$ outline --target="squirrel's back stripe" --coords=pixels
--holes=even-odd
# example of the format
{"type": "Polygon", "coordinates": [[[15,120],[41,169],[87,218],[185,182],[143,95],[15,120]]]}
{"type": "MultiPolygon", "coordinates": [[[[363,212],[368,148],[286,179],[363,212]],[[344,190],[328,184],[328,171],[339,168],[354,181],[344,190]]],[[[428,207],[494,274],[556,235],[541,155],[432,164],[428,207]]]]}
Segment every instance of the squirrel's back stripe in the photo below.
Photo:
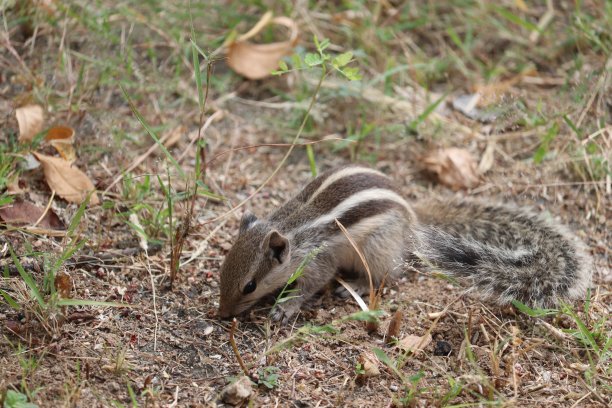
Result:
{"type": "Polygon", "coordinates": [[[382,173],[376,170],[370,168],[355,166],[351,166],[342,168],[326,177],[319,187],[314,192],[309,198],[307,203],[309,204],[313,202],[320,194],[333,184],[338,181],[344,178],[359,174],[370,174],[382,177],[386,179],[388,178],[382,173]]]}
{"type": "Polygon", "coordinates": [[[409,213],[407,214],[412,214],[412,210],[406,201],[398,194],[391,190],[383,188],[373,188],[359,191],[347,198],[337,204],[334,208],[315,219],[309,222],[300,229],[304,229],[317,228],[337,219],[341,219],[348,212],[354,210],[365,203],[370,202],[377,202],[391,201],[397,203],[409,213]]]}

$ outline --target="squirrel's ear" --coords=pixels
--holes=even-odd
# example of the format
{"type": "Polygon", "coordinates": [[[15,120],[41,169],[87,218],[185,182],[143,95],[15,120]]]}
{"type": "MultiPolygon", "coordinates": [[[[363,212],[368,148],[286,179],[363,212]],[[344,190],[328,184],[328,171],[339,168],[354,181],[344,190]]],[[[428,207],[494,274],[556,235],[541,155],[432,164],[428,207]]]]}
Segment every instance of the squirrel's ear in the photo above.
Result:
{"type": "Polygon", "coordinates": [[[253,224],[257,221],[257,217],[254,214],[247,210],[243,215],[241,219],[239,231],[239,235],[251,228],[253,224]]]}
{"type": "Polygon", "coordinates": [[[283,263],[288,259],[290,251],[288,239],[275,230],[271,230],[266,236],[262,244],[262,248],[268,253],[271,258],[276,259],[279,263],[283,263]]]}

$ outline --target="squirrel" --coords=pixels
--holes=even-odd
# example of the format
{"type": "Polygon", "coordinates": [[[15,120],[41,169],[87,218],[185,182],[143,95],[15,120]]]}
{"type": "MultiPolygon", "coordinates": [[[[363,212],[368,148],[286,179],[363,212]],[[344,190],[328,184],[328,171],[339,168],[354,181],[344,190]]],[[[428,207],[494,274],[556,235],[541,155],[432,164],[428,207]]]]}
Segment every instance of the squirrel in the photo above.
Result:
{"type": "Polygon", "coordinates": [[[573,299],[583,296],[591,281],[591,261],[584,244],[565,227],[529,209],[507,204],[489,204],[475,199],[454,199],[449,202],[430,199],[411,205],[401,196],[391,179],[375,169],[358,165],[348,165],[326,171],[315,178],[296,195],[265,219],[259,219],[248,211],[242,216],[237,239],[225,258],[220,271],[220,297],[218,317],[227,318],[241,314],[263,298],[285,287],[293,273],[303,264],[302,273],[294,283],[296,291],[291,293],[290,299],[276,305],[271,315],[274,320],[285,322],[299,311],[305,303],[343,271],[351,271],[361,289],[369,286],[369,276],[357,253],[335,221],[342,224],[361,251],[369,267],[373,283],[377,285],[389,278],[397,278],[409,263],[416,261],[425,266],[467,282],[468,291],[476,291],[485,299],[499,305],[506,305],[516,300],[533,307],[550,307],[565,299],[573,299]]]}

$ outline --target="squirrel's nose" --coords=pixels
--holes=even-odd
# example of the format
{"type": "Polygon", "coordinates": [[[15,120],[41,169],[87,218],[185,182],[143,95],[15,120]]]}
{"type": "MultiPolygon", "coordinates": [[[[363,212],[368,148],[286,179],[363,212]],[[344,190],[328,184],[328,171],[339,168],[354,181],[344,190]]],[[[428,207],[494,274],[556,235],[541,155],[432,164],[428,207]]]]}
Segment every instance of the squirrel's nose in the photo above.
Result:
{"type": "Polygon", "coordinates": [[[231,311],[227,308],[225,308],[220,305],[217,312],[217,317],[222,320],[229,320],[233,315],[231,311]]]}

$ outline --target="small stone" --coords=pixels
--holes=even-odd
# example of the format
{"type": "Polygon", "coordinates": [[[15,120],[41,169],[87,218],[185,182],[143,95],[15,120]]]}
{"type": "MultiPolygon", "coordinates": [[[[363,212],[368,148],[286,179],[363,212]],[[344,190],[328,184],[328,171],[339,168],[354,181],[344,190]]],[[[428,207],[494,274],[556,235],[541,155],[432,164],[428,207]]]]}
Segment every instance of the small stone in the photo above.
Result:
{"type": "Polygon", "coordinates": [[[437,340],[434,350],[433,354],[436,356],[449,356],[452,350],[452,346],[448,342],[442,340],[438,341],[437,340]]]}
{"type": "Polygon", "coordinates": [[[250,397],[253,391],[252,386],[251,380],[246,376],[242,376],[241,378],[225,387],[221,393],[221,400],[225,403],[232,405],[237,405],[242,403],[250,397]]]}

